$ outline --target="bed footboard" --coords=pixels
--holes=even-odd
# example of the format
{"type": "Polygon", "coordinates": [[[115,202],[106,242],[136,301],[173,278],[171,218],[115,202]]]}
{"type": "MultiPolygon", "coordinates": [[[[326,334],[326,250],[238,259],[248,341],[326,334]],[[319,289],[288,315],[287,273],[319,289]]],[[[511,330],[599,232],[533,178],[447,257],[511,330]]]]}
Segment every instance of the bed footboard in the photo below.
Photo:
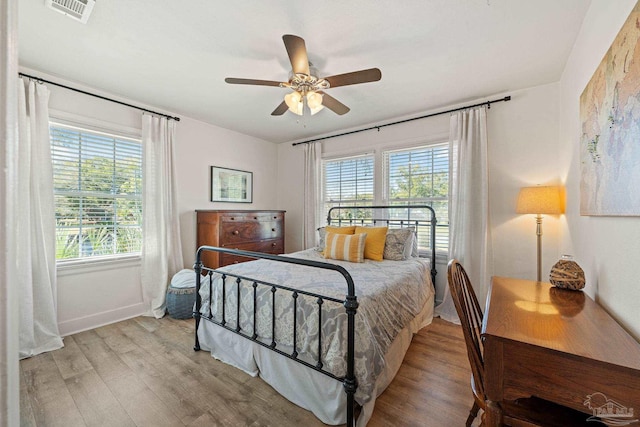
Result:
{"type": "Polygon", "coordinates": [[[355,317],[358,307],[354,283],[350,274],[341,266],[328,263],[269,254],[206,246],[198,248],[194,268],[196,275],[196,301],[193,315],[195,319],[195,352],[200,350],[198,328],[202,318],[230,331],[336,380],[342,382],[347,399],[347,426],[355,426],[355,394],[358,386],[355,374],[355,317]],[[202,253],[206,251],[219,252],[256,259],[265,259],[273,261],[300,265],[318,269],[333,270],[344,277],[347,292],[343,300],[317,294],[224,271],[216,270],[203,266],[202,253]],[[347,334],[346,373],[344,377],[338,377],[324,368],[322,358],[322,330],[318,327],[318,348],[316,361],[303,360],[298,353],[296,340],[298,335],[297,326],[298,299],[301,295],[314,300],[317,306],[318,325],[322,325],[322,305],[327,302],[338,303],[344,306],[347,317],[347,334]],[[291,351],[280,349],[276,340],[276,293],[281,294],[286,292],[290,296],[293,307],[293,329],[291,333],[293,343],[291,351]],[[257,297],[260,292],[271,292],[271,341],[259,337],[257,333],[256,318],[257,297]],[[251,290],[253,298],[253,331],[250,335],[242,330],[240,314],[241,283],[251,282],[251,290]],[[211,311],[211,303],[213,292],[212,286],[214,273],[222,279],[221,318],[216,320],[211,311]],[[235,285],[235,296],[237,300],[236,318],[234,322],[228,322],[226,289],[228,284],[235,285]],[[201,288],[208,279],[209,290],[209,315],[203,315],[201,311],[202,305],[201,288]]]}

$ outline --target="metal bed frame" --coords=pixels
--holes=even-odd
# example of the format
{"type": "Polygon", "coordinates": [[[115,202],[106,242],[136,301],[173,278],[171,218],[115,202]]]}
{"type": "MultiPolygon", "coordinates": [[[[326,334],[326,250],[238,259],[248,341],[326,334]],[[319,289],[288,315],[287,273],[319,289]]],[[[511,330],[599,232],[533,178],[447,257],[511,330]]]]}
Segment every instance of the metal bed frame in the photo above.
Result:
{"type": "MultiPolygon", "coordinates": [[[[347,427],[355,426],[355,394],[358,386],[355,374],[355,316],[359,307],[353,280],[348,271],[341,266],[328,263],[269,254],[208,246],[202,246],[197,250],[194,268],[196,275],[196,300],[193,315],[195,319],[195,352],[200,350],[198,331],[201,318],[228,330],[342,383],[347,397],[347,427]],[[257,259],[263,259],[335,271],[342,275],[348,289],[344,300],[334,298],[292,288],[206,267],[202,262],[202,253],[207,251],[223,253],[257,259]],[[296,345],[297,331],[297,299],[299,295],[305,295],[316,299],[318,316],[318,324],[322,325],[322,305],[326,302],[342,304],[345,308],[347,319],[347,368],[345,377],[338,377],[323,368],[322,355],[322,340],[321,327],[318,331],[318,355],[315,365],[299,358],[296,345]],[[293,304],[293,349],[291,353],[279,349],[275,337],[276,322],[274,309],[276,292],[288,292],[291,296],[293,304]],[[265,342],[259,339],[256,332],[257,290],[259,286],[267,287],[272,294],[271,343],[265,342]],[[244,281],[252,282],[253,304],[253,333],[249,335],[243,332],[240,323],[240,308],[241,290],[240,285],[244,281]],[[222,313],[221,322],[214,319],[210,309],[212,296],[213,276],[214,272],[222,278],[222,313]],[[228,282],[235,283],[237,298],[236,327],[230,327],[226,320],[226,291],[228,282]],[[203,273],[208,277],[209,295],[209,316],[200,314],[202,303],[200,290],[203,285],[203,273]]],[[[410,206],[352,206],[334,207],[329,210],[327,221],[329,225],[336,222],[340,225],[345,223],[363,225],[384,223],[390,226],[414,226],[417,234],[419,226],[430,226],[431,264],[431,272],[432,282],[435,287],[435,241],[436,219],[434,209],[427,205],[412,205],[410,206]],[[407,209],[407,219],[373,218],[335,218],[334,215],[346,210],[354,211],[371,210],[407,209]],[[426,209],[430,215],[430,220],[411,219],[411,209],[426,209]]]]}

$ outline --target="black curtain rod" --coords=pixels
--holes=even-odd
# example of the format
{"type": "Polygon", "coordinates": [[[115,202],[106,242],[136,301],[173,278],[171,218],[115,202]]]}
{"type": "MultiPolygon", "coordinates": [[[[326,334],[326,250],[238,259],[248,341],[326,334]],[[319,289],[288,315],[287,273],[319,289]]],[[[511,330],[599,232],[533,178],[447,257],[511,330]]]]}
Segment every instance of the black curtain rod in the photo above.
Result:
{"type": "Polygon", "coordinates": [[[19,76],[29,78],[41,82],[58,86],[70,90],[101,99],[122,105],[146,112],[156,115],[160,116],[177,121],[181,121],[179,117],[174,117],[166,114],[160,113],[133,105],[123,102],[99,95],[88,92],[75,88],[71,87],[58,83],[50,81],[37,77],[22,73],[19,73],[19,76]]]}
{"type": "Polygon", "coordinates": [[[490,108],[492,103],[511,101],[511,96],[505,96],[504,98],[482,102],[477,104],[462,107],[439,112],[403,120],[365,128],[333,135],[328,136],[295,143],[291,144],[294,146],[310,143],[332,138],[361,132],[375,129],[379,130],[384,127],[408,122],[440,115],[481,106],[486,105],[490,108]]]}

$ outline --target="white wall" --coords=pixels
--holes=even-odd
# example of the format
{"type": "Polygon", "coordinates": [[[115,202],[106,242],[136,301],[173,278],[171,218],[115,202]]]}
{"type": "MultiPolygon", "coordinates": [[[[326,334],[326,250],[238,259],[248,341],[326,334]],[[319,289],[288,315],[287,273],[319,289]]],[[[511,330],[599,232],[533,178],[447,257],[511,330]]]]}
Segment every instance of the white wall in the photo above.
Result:
{"type": "Polygon", "coordinates": [[[286,210],[286,222],[285,245],[286,252],[293,252],[303,249],[303,217],[304,195],[304,150],[302,146],[292,147],[290,143],[283,143],[277,145],[277,162],[278,166],[277,185],[278,189],[277,200],[278,209],[286,210]]]}
{"type": "Polygon", "coordinates": [[[560,142],[563,167],[567,172],[567,233],[561,244],[562,250],[575,253],[576,259],[585,271],[587,282],[586,290],[639,340],[640,338],[640,313],[638,302],[640,298],[640,287],[637,282],[640,275],[640,264],[637,260],[640,249],[640,217],[584,217],[579,214],[579,191],[580,171],[579,144],[581,132],[579,118],[579,97],[627,18],[637,0],[593,0],[566,66],[561,80],[560,113],[560,142]]]}
{"type": "MultiPolygon", "coordinates": [[[[178,207],[180,220],[184,267],[191,268],[195,258],[196,242],[195,209],[276,209],[277,148],[275,144],[194,120],[182,116],[177,128],[176,159],[178,194],[178,207]],[[253,204],[210,203],[209,198],[209,169],[210,165],[253,171],[253,204]]],[[[61,334],[66,335],[139,315],[144,311],[140,281],[140,260],[128,260],[110,263],[58,269],[58,321],[61,334]]],[[[69,120],[87,121],[97,127],[112,126],[132,134],[140,134],[141,122],[141,111],[54,86],[48,85],[51,91],[50,104],[52,116],[69,120]]],[[[22,69],[23,72],[106,96],[111,96],[34,70],[22,69]]],[[[119,99],[131,104],[154,109],[131,100],[119,99]]]]}
{"type": "MultiPolygon", "coordinates": [[[[542,184],[561,184],[564,176],[558,156],[558,139],[559,85],[555,83],[512,92],[512,101],[492,107],[488,114],[490,212],[493,249],[494,269],[493,274],[535,280],[536,276],[536,228],[535,215],[521,215],[515,213],[517,197],[521,187],[542,184]]],[[[565,217],[556,215],[545,215],[543,219],[542,260],[542,280],[547,281],[551,266],[559,259],[558,246],[565,217]]]]}
{"type": "Polygon", "coordinates": [[[62,336],[140,315],[144,312],[142,293],[140,282],[140,259],[113,262],[90,266],[79,266],[57,270],[58,305],[57,309],[59,330],[62,336]]]}

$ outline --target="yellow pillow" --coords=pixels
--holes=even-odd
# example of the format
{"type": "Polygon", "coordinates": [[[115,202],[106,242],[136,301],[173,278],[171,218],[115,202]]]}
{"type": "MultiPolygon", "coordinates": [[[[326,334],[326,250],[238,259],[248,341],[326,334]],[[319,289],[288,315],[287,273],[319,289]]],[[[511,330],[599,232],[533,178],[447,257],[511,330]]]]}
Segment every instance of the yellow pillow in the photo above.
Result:
{"type": "Polygon", "coordinates": [[[327,233],[326,238],[326,244],[324,253],[324,257],[328,259],[342,260],[360,263],[364,261],[364,257],[365,243],[367,234],[363,233],[355,235],[338,234],[332,233],[327,233]]]}
{"type": "Polygon", "coordinates": [[[355,232],[356,226],[342,226],[338,227],[332,226],[325,226],[325,232],[327,233],[342,234],[354,234],[355,232]]]}
{"type": "Polygon", "coordinates": [[[367,235],[364,252],[364,258],[379,261],[383,260],[384,249],[388,227],[367,227],[357,226],[355,230],[355,234],[366,233],[367,235]]]}

